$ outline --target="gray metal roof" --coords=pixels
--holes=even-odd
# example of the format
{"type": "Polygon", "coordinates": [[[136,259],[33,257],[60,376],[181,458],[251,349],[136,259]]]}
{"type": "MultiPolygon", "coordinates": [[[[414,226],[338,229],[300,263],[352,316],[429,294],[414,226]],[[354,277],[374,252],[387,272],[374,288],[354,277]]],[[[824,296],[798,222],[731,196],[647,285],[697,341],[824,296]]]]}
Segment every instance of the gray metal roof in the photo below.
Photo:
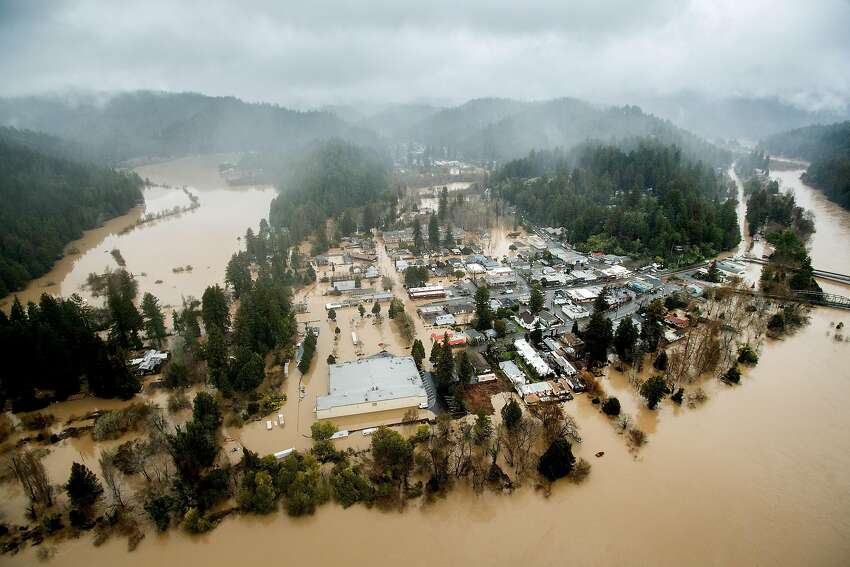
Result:
{"type": "Polygon", "coordinates": [[[380,354],[346,363],[330,365],[330,394],[317,398],[317,410],[325,410],[330,408],[366,402],[374,402],[418,396],[428,398],[421,378],[412,357],[399,357],[388,354],[380,354]]]}

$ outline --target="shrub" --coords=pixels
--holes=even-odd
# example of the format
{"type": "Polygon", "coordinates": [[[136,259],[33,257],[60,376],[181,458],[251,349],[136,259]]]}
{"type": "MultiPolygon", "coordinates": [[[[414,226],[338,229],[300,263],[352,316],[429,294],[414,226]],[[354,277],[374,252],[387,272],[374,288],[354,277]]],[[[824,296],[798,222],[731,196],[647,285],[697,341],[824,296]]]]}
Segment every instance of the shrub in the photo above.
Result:
{"type": "Polygon", "coordinates": [[[759,358],[758,355],[750,345],[746,344],[739,348],[738,353],[738,362],[744,364],[754,365],[758,363],[759,358]]]}
{"type": "Polygon", "coordinates": [[[194,507],[190,507],[184,515],[183,526],[186,531],[190,533],[197,534],[206,532],[213,528],[214,524],[210,521],[194,507]]]}
{"type": "Polygon", "coordinates": [[[615,396],[610,398],[606,399],[601,408],[603,412],[607,415],[612,416],[617,416],[620,414],[621,408],[619,400],[615,396]]]}
{"type": "Polygon", "coordinates": [[[553,481],[566,476],[571,472],[575,463],[575,458],[572,453],[570,443],[561,437],[553,441],[547,450],[540,458],[538,464],[538,472],[548,480],[553,481]]]}
{"type": "Polygon", "coordinates": [[[658,370],[663,372],[667,369],[668,361],[668,356],[665,350],[661,350],[652,365],[658,370]]]}
{"type": "Polygon", "coordinates": [[[63,525],[61,513],[55,511],[55,513],[46,515],[42,521],[42,526],[47,533],[50,534],[54,533],[62,529],[63,525]]]}
{"type": "Polygon", "coordinates": [[[680,388],[671,396],[671,400],[675,403],[681,405],[683,401],[684,397],[684,388],[680,388]]]}
{"type": "Polygon", "coordinates": [[[160,532],[164,532],[169,528],[171,520],[171,513],[173,505],[173,499],[169,496],[163,495],[150,497],[145,501],[144,508],[155,525],[160,532]]]}
{"type": "Polygon", "coordinates": [[[52,414],[32,413],[33,414],[24,415],[20,417],[22,424],[26,430],[31,431],[46,429],[55,422],[55,418],[52,414]]]}
{"type": "Polygon", "coordinates": [[[110,411],[97,418],[92,432],[92,436],[95,441],[101,441],[111,439],[115,439],[132,430],[137,430],[148,416],[154,411],[156,406],[149,402],[147,403],[134,403],[122,409],[110,411]]]}
{"type": "Polygon", "coordinates": [[[727,382],[736,384],[740,383],[741,374],[737,366],[733,366],[723,374],[723,380],[727,382]]]}
{"type": "Polygon", "coordinates": [[[522,411],[515,399],[511,398],[509,402],[502,408],[501,412],[502,420],[506,427],[510,430],[514,429],[519,423],[522,417],[522,411]]]}
{"type": "Polygon", "coordinates": [[[358,467],[346,466],[337,466],[332,472],[330,478],[330,482],[334,498],[345,508],[349,507],[358,502],[363,502],[369,504],[375,499],[375,490],[362,473],[358,467]]]}

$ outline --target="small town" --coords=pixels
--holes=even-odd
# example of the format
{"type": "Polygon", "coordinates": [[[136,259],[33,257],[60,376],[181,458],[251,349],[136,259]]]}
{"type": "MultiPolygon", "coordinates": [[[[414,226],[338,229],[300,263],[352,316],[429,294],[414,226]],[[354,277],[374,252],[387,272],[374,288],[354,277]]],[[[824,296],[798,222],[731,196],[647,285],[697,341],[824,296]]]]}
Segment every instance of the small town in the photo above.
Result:
{"type": "Polygon", "coordinates": [[[0,188],[0,563],[5,566],[221,565],[278,563],[317,566],[410,567],[552,565],[847,565],[850,561],[850,332],[850,2],[767,0],[451,2],[116,2],[84,0],[73,2],[0,2],[0,188]]]}

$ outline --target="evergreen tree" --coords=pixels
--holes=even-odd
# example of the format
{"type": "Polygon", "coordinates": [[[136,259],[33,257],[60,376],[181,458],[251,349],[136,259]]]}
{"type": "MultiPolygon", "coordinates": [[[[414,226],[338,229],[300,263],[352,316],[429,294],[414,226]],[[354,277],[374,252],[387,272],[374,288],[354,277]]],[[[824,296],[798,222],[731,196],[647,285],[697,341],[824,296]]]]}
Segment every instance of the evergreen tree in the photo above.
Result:
{"type": "Polygon", "coordinates": [[[595,311],[592,315],[588,324],[582,333],[582,337],[585,343],[585,350],[590,361],[598,363],[604,363],[607,359],[607,352],[612,343],[613,339],[612,323],[609,319],[605,317],[602,311],[595,311]]]}
{"type": "Polygon", "coordinates": [[[69,479],[64,486],[71,502],[73,508],[82,512],[87,515],[97,501],[103,494],[103,488],[95,474],[82,464],[75,462],[72,464],[71,473],[69,479]]]}
{"type": "Polygon", "coordinates": [[[415,250],[420,251],[424,249],[424,241],[421,229],[421,226],[418,220],[414,220],[413,227],[413,244],[415,250]]]}
{"type": "Polygon", "coordinates": [[[422,362],[426,356],[424,346],[420,339],[415,339],[412,345],[411,350],[411,355],[414,359],[417,369],[421,370],[422,366],[422,362]]]}
{"type": "Polygon", "coordinates": [[[218,284],[207,287],[202,296],[201,309],[204,326],[208,332],[215,327],[226,333],[229,329],[230,325],[230,310],[229,301],[224,290],[218,284]]]}
{"type": "Polygon", "coordinates": [[[540,285],[536,283],[533,287],[530,294],[529,307],[530,311],[536,315],[541,312],[545,304],[545,298],[542,292],[540,285]]]}
{"type": "Polygon", "coordinates": [[[538,472],[549,481],[553,481],[566,476],[572,471],[575,462],[575,458],[572,453],[570,443],[561,437],[553,441],[547,450],[540,458],[538,464],[538,472]]]}
{"type": "Polygon", "coordinates": [[[145,293],[142,302],[142,310],[144,318],[144,325],[147,338],[152,341],[160,348],[166,336],[166,331],[164,321],[164,317],[157,298],[149,293],[145,293]]]}
{"type": "Polygon", "coordinates": [[[440,248],[439,226],[438,221],[436,215],[431,214],[429,219],[428,228],[428,232],[429,246],[432,250],[436,250],[440,248]]]}
{"type": "Polygon", "coordinates": [[[447,219],[448,213],[448,192],[447,187],[444,186],[440,192],[438,203],[438,215],[440,220],[443,221],[447,219]]]}
{"type": "Polygon", "coordinates": [[[489,303],[490,299],[490,294],[489,289],[485,286],[480,286],[476,291],[474,298],[476,307],[476,328],[479,330],[485,330],[491,328],[493,316],[491,308],[489,303]]]}
{"type": "Polygon", "coordinates": [[[448,333],[444,337],[439,353],[439,358],[437,361],[436,370],[437,386],[439,391],[444,395],[447,393],[453,381],[454,373],[454,360],[451,347],[448,341],[448,333]]]}
{"type": "Polygon", "coordinates": [[[509,401],[501,410],[502,421],[508,430],[514,430],[519,424],[522,418],[522,410],[516,400],[512,396],[509,401]]]}
{"type": "Polygon", "coordinates": [[[446,231],[443,245],[447,248],[451,248],[455,246],[455,240],[453,234],[451,225],[448,225],[446,231]]]}
{"type": "Polygon", "coordinates": [[[626,316],[620,322],[614,338],[614,346],[621,360],[628,362],[632,361],[633,354],[639,333],[630,316],[626,316]]]}

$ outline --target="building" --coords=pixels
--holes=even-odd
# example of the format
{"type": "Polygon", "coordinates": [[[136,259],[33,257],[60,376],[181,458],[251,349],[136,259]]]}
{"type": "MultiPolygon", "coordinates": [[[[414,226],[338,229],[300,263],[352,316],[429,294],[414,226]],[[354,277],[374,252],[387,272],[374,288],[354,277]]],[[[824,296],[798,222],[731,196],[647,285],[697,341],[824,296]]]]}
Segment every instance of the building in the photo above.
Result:
{"type": "Polygon", "coordinates": [[[540,237],[536,235],[532,235],[527,238],[527,243],[537,250],[541,251],[546,249],[546,242],[540,237]]]}
{"type": "Polygon", "coordinates": [[[354,291],[357,288],[355,280],[345,280],[341,281],[337,281],[332,284],[334,290],[341,293],[354,291]]]}
{"type": "Polygon", "coordinates": [[[354,361],[330,365],[329,370],[330,391],[328,395],[317,398],[316,409],[317,420],[397,409],[428,407],[428,397],[418,370],[412,357],[399,357],[383,353],[354,361]]]}
{"type": "Polygon", "coordinates": [[[455,334],[452,330],[443,330],[432,332],[431,336],[432,342],[438,342],[442,345],[446,339],[448,335],[448,345],[451,347],[461,346],[466,344],[467,340],[466,334],[462,333],[455,334]]]}
{"type": "Polygon", "coordinates": [[[530,368],[541,378],[549,375],[553,373],[551,367],[547,364],[536,350],[524,339],[517,339],[514,344],[519,354],[530,368]]]}
{"type": "Polygon", "coordinates": [[[590,316],[590,312],[584,308],[577,305],[571,304],[566,304],[561,307],[561,310],[565,317],[570,321],[574,321],[578,320],[583,319],[590,316]]]}
{"type": "Polygon", "coordinates": [[[512,361],[499,362],[499,367],[516,389],[520,384],[524,384],[528,382],[527,378],[523,371],[512,361]]]}
{"type": "Polygon", "coordinates": [[[427,299],[442,298],[447,295],[443,286],[436,285],[438,286],[430,286],[410,288],[408,290],[409,299],[427,299]]]}
{"type": "Polygon", "coordinates": [[[582,303],[589,303],[595,301],[595,300],[603,289],[597,286],[592,287],[572,289],[566,291],[567,296],[575,303],[579,304],[582,303]]]}
{"type": "Polygon", "coordinates": [[[536,316],[528,310],[523,310],[517,314],[514,318],[517,323],[524,329],[528,331],[531,331],[535,329],[539,321],[539,317],[536,316]]]}
{"type": "Polygon", "coordinates": [[[142,357],[129,360],[129,365],[133,367],[137,374],[143,375],[156,373],[161,365],[168,359],[168,353],[151,349],[146,351],[142,357]]]}
{"type": "Polygon", "coordinates": [[[441,314],[436,317],[434,321],[434,325],[439,326],[452,326],[456,324],[456,320],[453,314],[441,314]]]}

